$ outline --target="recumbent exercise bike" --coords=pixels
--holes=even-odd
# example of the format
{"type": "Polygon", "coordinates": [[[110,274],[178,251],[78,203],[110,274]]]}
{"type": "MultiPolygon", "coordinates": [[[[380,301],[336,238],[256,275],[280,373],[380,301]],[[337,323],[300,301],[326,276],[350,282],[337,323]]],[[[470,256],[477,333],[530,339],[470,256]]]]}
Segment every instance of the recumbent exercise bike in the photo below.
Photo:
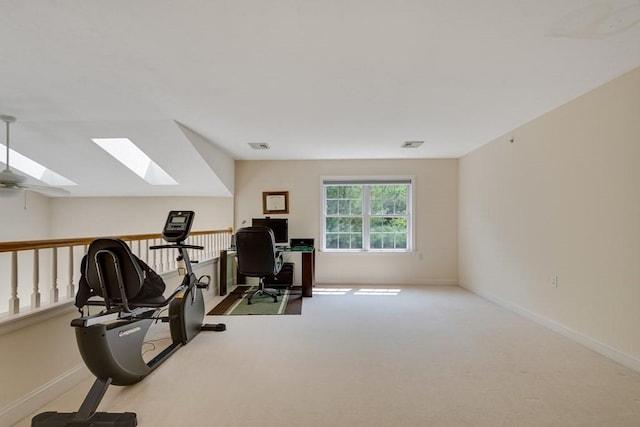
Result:
{"type": "Polygon", "coordinates": [[[76,318],[70,323],[75,329],[77,343],[83,360],[96,379],[78,411],[73,413],[44,412],[32,418],[32,427],[92,426],[101,427],[132,427],[137,425],[137,414],[130,412],[118,413],[96,412],[97,408],[110,385],[130,385],[141,381],[180,348],[191,340],[202,330],[225,331],[225,324],[203,324],[204,312],[203,288],[208,288],[210,276],[203,276],[198,280],[192,269],[187,249],[200,249],[204,247],[184,244],[189,234],[194,217],[194,211],[170,211],[161,236],[168,244],[149,247],[150,249],[173,248],[178,250],[179,271],[184,260],[184,276],[181,283],[169,297],[158,296],[142,299],[136,297],[141,294],[144,278],[143,270],[125,242],[117,239],[96,239],[89,245],[84,273],[87,282],[94,292],[102,297],[99,301],[90,299],[86,304],[105,306],[100,313],[76,318]],[[153,323],[159,321],[168,322],[172,342],[150,361],[146,363],[142,356],[142,348],[146,334],[153,323]],[[159,316],[168,305],[168,316],[159,316]]]}

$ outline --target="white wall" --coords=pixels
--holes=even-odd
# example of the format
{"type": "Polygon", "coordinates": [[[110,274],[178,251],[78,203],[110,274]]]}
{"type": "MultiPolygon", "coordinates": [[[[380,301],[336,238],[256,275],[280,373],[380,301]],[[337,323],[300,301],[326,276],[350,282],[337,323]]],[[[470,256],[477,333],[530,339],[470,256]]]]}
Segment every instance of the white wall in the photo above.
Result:
{"type": "Polygon", "coordinates": [[[0,241],[5,242],[11,241],[34,240],[46,238],[50,235],[50,224],[51,202],[52,199],[33,192],[27,192],[11,197],[0,197],[0,241]]]}
{"type": "Polygon", "coordinates": [[[113,198],[59,198],[53,199],[51,210],[51,238],[76,237],[150,233],[160,233],[170,210],[192,210],[196,213],[192,230],[215,229],[223,229],[232,225],[233,215],[233,199],[229,197],[150,197],[146,198],[128,197],[113,198]]]}
{"type": "MultiPolygon", "coordinates": [[[[457,284],[457,211],[458,163],[456,159],[422,160],[284,161],[237,161],[236,166],[235,229],[250,224],[252,217],[262,217],[262,191],[288,191],[290,201],[289,228],[289,237],[310,237],[319,242],[322,221],[321,180],[323,176],[367,175],[415,175],[416,252],[412,253],[361,253],[355,254],[318,252],[316,260],[316,283],[373,284],[397,285],[457,284]]],[[[295,275],[298,282],[301,268],[298,263],[295,275]]]]}
{"type": "Polygon", "coordinates": [[[460,162],[460,281],[462,286],[580,336],[604,352],[611,350],[618,359],[640,368],[640,239],[640,67],[631,72],[519,128],[462,158],[460,162]],[[558,275],[558,287],[551,285],[551,277],[558,275]]]}
{"type": "Polygon", "coordinates": [[[33,192],[27,192],[26,206],[24,197],[0,198],[0,212],[2,225],[0,229],[0,241],[15,241],[98,236],[124,234],[160,233],[169,210],[194,210],[196,214],[193,230],[214,229],[223,229],[233,225],[233,197],[157,197],[65,198],[48,198],[33,192]]]}
{"type": "Polygon", "coordinates": [[[5,334],[0,335],[0,380],[3,385],[0,389],[0,412],[20,402],[24,397],[36,392],[48,383],[55,382],[66,376],[73,376],[74,369],[78,371],[83,362],[76,345],[75,334],[70,325],[72,319],[78,317],[78,313],[74,310],[67,310],[65,313],[5,334]]]}

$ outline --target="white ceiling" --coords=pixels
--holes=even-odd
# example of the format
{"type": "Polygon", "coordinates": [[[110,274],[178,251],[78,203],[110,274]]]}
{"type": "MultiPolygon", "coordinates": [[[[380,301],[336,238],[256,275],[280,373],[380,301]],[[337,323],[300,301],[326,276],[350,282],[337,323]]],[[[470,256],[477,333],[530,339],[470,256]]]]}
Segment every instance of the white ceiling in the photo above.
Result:
{"type": "Polygon", "coordinates": [[[18,1],[0,0],[0,113],[18,117],[11,134],[12,147],[80,185],[68,188],[73,195],[230,195],[209,164],[193,146],[178,123],[206,139],[234,159],[342,159],[458,157],[568,101],[640,65],[640,0],[397,0],[178,0],[40,0],[18,1]],[[130,137],[181,184],[175,187],[151,188],[90,142],[91,137],[130,137]],[[401,149],[400,145],[409,139],[426,141],[419,149],[401,149]],[[269,143],[271,150],[253,151],[247,143],[269,143]]]}

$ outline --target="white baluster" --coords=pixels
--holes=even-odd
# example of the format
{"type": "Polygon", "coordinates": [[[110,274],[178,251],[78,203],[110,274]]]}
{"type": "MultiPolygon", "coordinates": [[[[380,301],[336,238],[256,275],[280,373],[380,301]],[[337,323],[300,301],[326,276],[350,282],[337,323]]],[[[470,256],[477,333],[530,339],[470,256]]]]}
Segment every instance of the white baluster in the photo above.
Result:
{"type": "Polygon", "coordinates": [[[31,307],[32,309],[40,307],[41,303],[41,296],[39,290],[39,249],[35,249],[33,256],[33,270],[32,274],[33,278],[33,291],[31,297],[31,307]]]}
{"type": "MultiPolygon", "coordinates": [[[[158,250],[153,250],[152,253],[152,263],[153,267],[151,267],[155,270],[159,270],[157,260],[157,254],[158,250]]],[[[152,240],[154,247],[156,244],[156,239],[154,239],[152,240]]]]}
{"type": "Polygon", "coordinates": [[[13,251],[11,257],[11,275],[10,279],[11,291],[11,296],[9,299],[9,314],[18,314],[20,310],[20,304],[18,294],[17,292],[18,286],[17,251],[13,251]]]}
{"type": "Polygon", "coordinates": [[[205,259],[209,259],[210,257],[210,251],[211,247],[209,244],[209,236],[208,234],[202,236],[203,245],[205,248],[203,252],[203,258],[205,259]]]}
{"type": "Polygon", "coordinates": [[[74,265],[73,246],[69,246],[69,258],[68,262],[69,282],[67,286],[67,297],[72,299],[75,295],[75,289],[73,281],[74,273],[74,265]]]}
{"type": "Polygon", "coordinates": [[[57,251],[57,247],[53,247],[52,250],[51,276],[51,287],[50,302],[53,303],[58,302],[59,298],[58,281],[58,268],[57,251]]]}
{"type": "Polygon", "coordinates": [[[216,239],[217,236],[215,234],[211,234],[208,239],[209,241],[209,248],[210,258],[215,258],[217,250],[216,239]]]}

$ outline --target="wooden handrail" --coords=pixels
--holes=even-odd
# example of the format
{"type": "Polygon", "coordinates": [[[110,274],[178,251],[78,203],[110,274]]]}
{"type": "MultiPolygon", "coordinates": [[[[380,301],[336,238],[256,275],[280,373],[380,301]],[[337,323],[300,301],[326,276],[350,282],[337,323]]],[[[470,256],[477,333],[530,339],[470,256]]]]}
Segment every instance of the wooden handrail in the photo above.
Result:
{"type": "MultiPolygon", "coordinates": [[[[7,311],[10,317],[19,314],[26,308],[19,302],[31,300],[31,304],[25,309],[34,310],[59,302],[63,299],[70,300],[75,296],[75,286],[82,247],[87,248],[95,239],[104,237],[73,238],[4,242],[0,242],[0,253],[3,262],[9,262],[10,268],[7,280],[8,288],[2,290],[4,295],[8,297],[7,311]],[[41,283],[41,267],[50,274],[51,279],[49,283],[41,283]],[[66,272],[59,278],[59,263],[66,272]],[[45,263],[41,262],[41,250],[45,251],[45,263]],[[23,268],[19,268],[19,258],[26,263],[23,268]],[[26,286],[32,287],[31,293],[27,294],[26,286]],[[31,272],[27,271],[29,263],[33,264],[31,272]],[[19,280],[18,275],[22,277],[26,276],[28,280],[19,280]],[[63,289],[64,297],[60,296],[60,289],[63,289]],[[48,269],[40,264],[50,264],[48,269]],[[62,251],[62,262],[58,257],[62,251]],[[43,295],[42,290],[46,291],[43,295]]],[[[176,260],[168,248],[156,252],[148,249],[163,237],[160,233],[107,236],[103,238],[118,238],[128,243],[136,256],[161,273],[177,268],[176,260]]],[[[202,247],[203,251],[197,251],[193,259],[199,261],[212,260],[219,256],[220,251],[228,246],[233,230],[230,226],[228,229],[195,231],[191,232],[188,241],[202,247]]]]}
{"type": "MultiPolygon", "coordinates": [[[[57,239],[7,242],[0,242],[0,253],[7,252],[29,250],[62,247],[88,245],[98,237],[87,237],[85,238],[75,238],[57,239]]],[[[154,239],[159,239],[163,237],[159,232],[152,234],[142,234],[115,236],[103,236],[110,238],[117,238],[126,241],[154,239]]],[[[232,227],[225,229],[215,230],[191,231],[190,236],[199,235],[221,233],[227,233],[231,234],[233,231],[232,227]]]]}

